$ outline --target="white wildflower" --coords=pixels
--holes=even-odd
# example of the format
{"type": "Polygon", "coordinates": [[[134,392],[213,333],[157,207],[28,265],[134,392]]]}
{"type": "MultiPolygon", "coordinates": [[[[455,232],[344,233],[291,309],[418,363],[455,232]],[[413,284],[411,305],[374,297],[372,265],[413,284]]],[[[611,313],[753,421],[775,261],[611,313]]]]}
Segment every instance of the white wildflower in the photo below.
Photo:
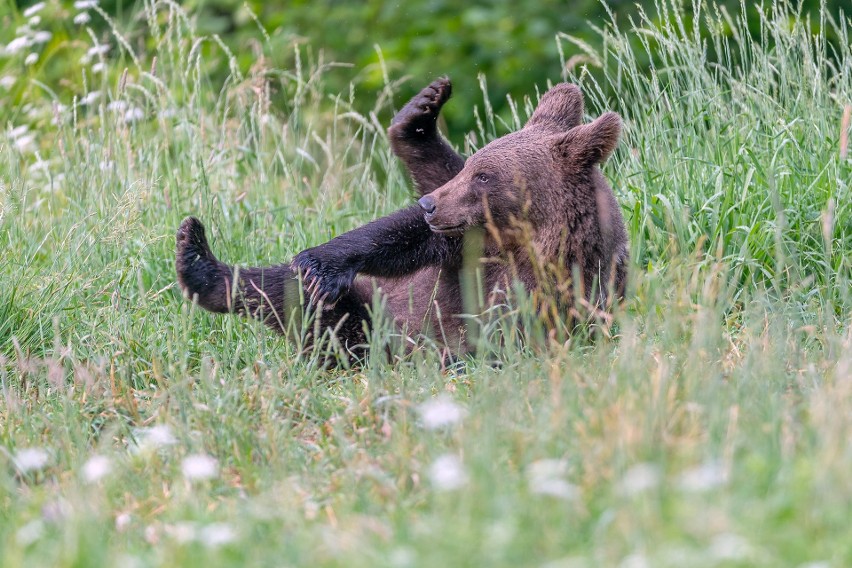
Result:
{"type": "Polygon", "coordinates": [[[526,472],[529,490],[533,493],[569,500],[577,498],[579,494],[577,487],[566,480],[567,464],[566,460],[542,459],[532,463],[527,467],[526,472]]]}
{"type": "Polygon", "coordinates": [[[169,427],[165,425],[156,425],[149,428],[140,428],[135,431],[135,435],[138,441],[136,447],[137,451],[142,451],[150,449],[154,449],[172,445],[176,443],[175,437],[173,436],[169,427]]]}
{"type": "Polygon", "coordinates": [[[190,522],[179,522],[174,524],[168,524],[163,527],[166,534],[181,544],[189,543],[197,539],[197,533],[195,524],[190,522]]]}
{"type": "Polygon", "coordinates": [[[25,18],[29,18],[33,16],[42,10],[46,6],[45,2],[39,2],[27,8],[22,13],[25,18]]]}
{"type": "Polygon", "coordinates": [[[646,463],[640,463],[632,467],[626,471],[619,485],[619,490],[622,495],[631,496],[653,489],[659,485],[661,478],[659,470],[656,466],[646,463]]]}
{"type": "Polygon", "coordinates": [[[79,0],[74,3],[74,8],[78,10],[85,10],[93,8],[99,5],[97,0],[79,0]]]}
{"type": "Polygon", "coordinates": [[[458,457],[450,454],[444,454],[436,459],[431,465],[429,469],[429,477],[432,484],[436,489],[444,491],[449,491],[458,489],[464,486],[468,481],[468,475],[458,457]]]}
{"type": "Polygon", "coordinates": [[[118,532],[122,532],[128,528],[132,520],[131,514],[125,512],[117,515],[115,521],[115,527],[118,532]]]}
{"type": "Polygon", "coordinates": [[[445,395],[441,395],[436,398],[427,401],[420,405],[418,409],[423,427],[429,430],[439,429],[452,426],[460,422],[466,414],[466,410],[445,395]]]}
{"type": "Polygon", "coordinates": [[[640,553],[633,553],[624,558],[618,566],[620,568],[650,568],[651,565],[646,556],[640,553]]]}
{"type": "Polygon", "coordinates": [[[682,490],[690,492],[701,492],[708,491],[726,484],[728,480],[728,474],[722,465],[714,462],[709,462],[685,471],[680,477],[679,485],[682,490]]]}
{"type": "Polygon", "coordinates": [[[106,68],[104,64],[105,63],[99,62],[93,65],[91,69],[93,73],[102,73],[104,72],[106,68]]]}
{"type": "Polygon", "coordinates": [[[31,27],[38,26],[41,22],[41,17],[39,16],[33,16],[33,17],[29,19],[27,25],[31,27]]]}
{"type": "Polygon", "coordinates": [[[35,44],[42,44],[46,43],[52,39],[52,33],[47,31],[37,31],[33,36],[31,41],[35,44]]]}
{"type": "Polygon", "coordinates": [[[115,162],[111,160],[107,160],[109,161],[100,161],[99,164],[99,169],[102,171],[106,171],[114,169],[115,165],[115,162]]]}
{"type": "Polygon", "coordinates": [[[24,448],[15,453],[13,460],[15,466],[22,474],[30,471],[37,471],[42,469],[49,463],[49,455],[47,451],[41,448],[24,448]]]}
{"type": "Polygon", "coordinates": [[[100,455],[94,455],[83,465],[82,472],[83,478],[89,483],[95,483],[109,474],[112,468],[111,461],[107,457],[100,455]]]}
{"type": "Polygon", "coordinates": [[[9,133],[9,137],[14,140],[15,140],[28,133],[29,129],[29,125],[22,125],[12,129],[9,133]]]}
{"type": "Polygon", "coordinates": [[[37,541],[42,535],[44,531],[44,524],[40,519],[36,519],[23,526],[16,532],[15,537],[18,544],[23,547],[27,547],[37,541]]]}
{"type": "Polygon", "coordinates": [[[31,173],[42,172],[49,170],[49,162],[45,160],[39,158],[37,161],[30,165],[29,169],[31,173]]]}
{"type": "Polygon", "coordinates": [[[14,140],[14,145],[19,152],[24,153],[32,153],[35,149],[35,140],[34,136],[30,135],[24,135],[14,140]]]}
{"type": "Polygon", "coordinates": [[[213,523],[206,526],[201,530],[200,539],[203,544],[209,548],[214,548],[231,543],[236,539],[236,533],[230,525],[223,523],[213,523]]]}
{"type": "Polygon", "coordinates": [[[31,53],[29,54],[28,54],[24,61],[25,65],[29,66],[33,65],[37,62],[39,57],[37,53],[31,53]]]}
{"type": "Polygon", "coordinates": [[[10,42],[6,45],[5,49],[5,53],[11,55],[17,53],[30,45],[30,40],[26,37],[16,37],[10,42]]]}
{"type": "Polygon", "coordinates": [[[184,477],[191,481],[198,480],[207,480],[217,477],[219,472],[219,467],[216,459],[206,454],[194,454],[186,457],[182,462],[181,467],[184,477]]]}
{"type": "Polygon", "coordinates": [[[753,549],[752,545],[744,538],[736,534],[730,533],[724,533],[715,537],[711,543],[708,551],[710,556],[721,561],[743,561],[752,555],[753,549]]]}
{"type": "Polygon", "coordinates": [[[87,50],[87,56],[92,57],[107,54],[111,47],[107,44],[97,44],[87,50]]]}
{"type": "Polygon", "coordinates": [[[122,100],[114,100],[107,104],[107,109],[113,112],[122,112],[126,109],[127,105],[126,101],[122,100]]]}
{"type": "Polygon", "coordinates": [[[90,105],[96,103],[100,99],[101,95],[100,91],[95,90],[88,93],[80,100],[80,105],[90,105]]]}
{"type": "Polygon", "coordinates": [[[78,25],[85,25],[91,21],[91,16],[86,12],[82,12],[73,17],[73,22],[78,25]]]}
{"type": "Polygon", "coordinates": [[[9,75],[5,75],[0,78],[0,86],[9,91],[15,84],[17,80],[16,76],[9,75]]]}
{"type": "Polygon", "coordinates": [[[144,118],[144,114],[143,110],[137,107],[132,107],[125,112],[124,117],[124,122],[129,123],[135,122],[144,118]]]}

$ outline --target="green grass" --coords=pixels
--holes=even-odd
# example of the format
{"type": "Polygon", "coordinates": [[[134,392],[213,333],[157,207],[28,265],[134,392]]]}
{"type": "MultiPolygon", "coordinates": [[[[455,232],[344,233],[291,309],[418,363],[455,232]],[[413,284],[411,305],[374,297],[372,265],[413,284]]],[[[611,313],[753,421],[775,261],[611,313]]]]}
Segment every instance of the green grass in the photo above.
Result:
{"type": "MultiPolygon", "coordinates": [[[[629,223],[634,262],[630,294],[608,338],[562,343],[512,341],[512,317],[529,318],[524,307],[490,329],[509,338],[499,352],[500,364],[473,359],[461,370],[441,372],[438,354],[428,347],[393,365],[376,359],[359,370],[323,371],[318,354],[304,355],[257,323],[202,314],[181,298],[173,280],[174,231],[187,213],[204,219],[220,257],[245,264],[275,262],[412,201],[404,173],[389,152],[382,123],[322,87],[329,67],[302,65],[296,51],[290,69],[235,68],[225,86],[209,83],[198,55],[230,59],[211,39],[197,38],[181,11],[162,3],[136,20],[138,29],[115,31],[105,75],[84,64],[61,85],[45,85],[21,53],[6,58],[1,74],[17,80],[0,98],[5,137],[0,142],[0,558],[3,566],[579,566],[852,566],[852,294],[852,160],[840,155],[841,117],[852,99],[849,22],[805,20],[783,5],[768,11],[756,40],[746,35],[739,17],[704,9],[699,31],[670,8],[618,30],[607,26],[597,71],[573,67],[571,79],[583,84],[590,116],[611,108],[625,116],[625,134],[618,152],[605,167],[629,223]],[[210,455],[219,465],[210,479],[189,479],[181,465],[192,454],[210,455]],[[426,429],[428,401],[463,412],[458,423],[426,429]],[[151,448],[149,427],[166,427],[173,443],[151,448]],[[109,472],[94,482],[91,478],[94,455],[108,458],[109,472]],[[284,108],[268,108],[270,89],[286,95],[284,108]],[[144,33],[156,47],[130,54],[144,33]],[[842,40],[834,49],[823,39],[828,28],[842,40]],[[103,93],[94,104],[79,104],[94,89],[103,93]]],[[[519,126],[532,106],[537,86],[529,85],[531,100],[517,102],[518,118],[477,110],[482,129],[460,146],[464,149],[519,126]]],[[[49,47],[75,63],[92,43],[81,31],[70,41],[49,47]]],[[[578,51],[566,36],[559,41],[567,58],[578,51]]]]}

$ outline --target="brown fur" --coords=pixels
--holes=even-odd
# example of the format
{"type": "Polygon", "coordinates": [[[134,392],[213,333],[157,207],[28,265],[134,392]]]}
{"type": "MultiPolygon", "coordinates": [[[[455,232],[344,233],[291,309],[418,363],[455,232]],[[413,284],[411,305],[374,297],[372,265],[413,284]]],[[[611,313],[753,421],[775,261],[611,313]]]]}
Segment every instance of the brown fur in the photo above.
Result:
{"type": "Polygon", "coordinates": [[[388,133],[392,149],[408,167],[420,195],[419,207],[409,207],[298,254],[290,265],[243,269],[238,273],[212,256],[200,222],[189,217],[178,232],[177,273],[182,289],[208,310],[243,313],[263,318],[269,325],[283,330],[297,306],[296,271],[301,272],[313,306],[323,306],[319,314],[321,328],[335,328],[340,341],[351,350],[365,341],[363,322],[370,323],[366,308],[377,285],[385,296],[387,308],[401,330],[412,336],[428,332],[455,352],[466,350],[463,301],[462,274],[472,266],[464,261],[464,236],[481,235],[481,244],[475,249],[473,266],[480,265],[489,304],[504,298],[512,281],[519,280],[528,291],[544,290],[557,296],[554,304],[564,311],[571,310],[577,296],[604,310],[624,294],[628,256],[626,229],[616,199],[598,167],[615,149],[622,124],[617,114],[608,113],[582,126],[583,99],[578,87],[561,83],[548,91],[523,129],[493,141],[464,161],[437,132],[436,119],[452,90],[448,79],[438,79],[408,103],[395,117],[388,133]],[[573,271],[579,272],[580,282],[572,282],[573,271]]]}

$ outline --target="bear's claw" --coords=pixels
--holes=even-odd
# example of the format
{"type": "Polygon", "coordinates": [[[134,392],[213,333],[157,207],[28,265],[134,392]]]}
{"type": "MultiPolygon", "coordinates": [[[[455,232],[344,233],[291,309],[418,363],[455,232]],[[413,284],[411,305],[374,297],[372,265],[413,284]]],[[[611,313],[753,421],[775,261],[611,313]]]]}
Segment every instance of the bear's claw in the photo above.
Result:
{"type": "Polygon", "coordinates": [[[316,305],[320,302],[327,304],[334,304],[349,290],[353,283],[357,272],[346,268],[341,268],[342,263],[330,258],[324,258],[324,249],[321,245],[301,252],[291,261],[291,268],[295,271],[301,273],[304,289],[308,295],[312,305],[316,305]]]}
{"type": "Polygon", "coordinates": [[[401,131],[408,136],[423,136],[435,134],[437,130],[436,121],[441,108],[452,95],[452,86],[449,78],[443,77],[434,81],[413,98],[396,114],[392,120],[390,129],[401,131]]]}

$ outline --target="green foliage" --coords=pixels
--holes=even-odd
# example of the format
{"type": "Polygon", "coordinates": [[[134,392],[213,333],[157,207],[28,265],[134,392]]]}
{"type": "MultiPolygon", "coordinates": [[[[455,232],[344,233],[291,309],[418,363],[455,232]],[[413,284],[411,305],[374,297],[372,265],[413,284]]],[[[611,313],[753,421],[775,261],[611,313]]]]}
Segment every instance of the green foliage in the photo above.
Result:
{"type": "MultiPolygon", "coordinates": [[[[851,565],[852,339],[850,157],[841,155],[842,115],[852,100],[849,22],[802,18],[782,4],[753,22],[723,13],[665,8],[620,27],[606,25],[583,47],[561,35],[566,63],[571,44],[601,67],[572,67],[572,79],[584,86],[589,115],[613,108],[626,117],[623,143],[604,169],[625,209],[634,253],[630,298],[596,341],[519,341],[519,322],[535,332],[536,316],[522,301],[506,317],[483,325],[483,348],[499,360],[471,357],[463,367],[441,371],[437,350],[427,344],[392,365],[377,357],[360,369],[323,371],[319,353],[305,353],[253,322],[198,313],[174,286],[174,231],[187,213],[203,218],[222,259],[248,264],[273,263],[411,201],[404,174],[388,149],[382,117],[404,98],[392,80],[368,87],[369,66],[348,70],[370,103],[337,91],[341,69],[321,66],[310,50],[240,23],[226,45],[197,31],[210,5],[188,14],[172,3],[147,4],[130,13],[115,10],[115,25],[88,28],[71,23],[79,9],[48,3],[28,30],[18,31],[21,14],[4,15],[3,44],[50,29],[49,40],[3,56],[0,95],[0,562],[4,566],[458,566],[752,566],[851,565]]],[[[465,144],[474,146],[521,124],[535,101],[537,79],[519,88],[512,113],[455,101],[477,126],[465,144]]],[[[379,345],[393,341],[388,327],[379,327],[374,338],[379,345]]],[[[456,85],[476,86],[471,72],[455,75],[456,85]]],[[[485,99],[493,102],[497,79],[490,76],[485,99]]]]}

